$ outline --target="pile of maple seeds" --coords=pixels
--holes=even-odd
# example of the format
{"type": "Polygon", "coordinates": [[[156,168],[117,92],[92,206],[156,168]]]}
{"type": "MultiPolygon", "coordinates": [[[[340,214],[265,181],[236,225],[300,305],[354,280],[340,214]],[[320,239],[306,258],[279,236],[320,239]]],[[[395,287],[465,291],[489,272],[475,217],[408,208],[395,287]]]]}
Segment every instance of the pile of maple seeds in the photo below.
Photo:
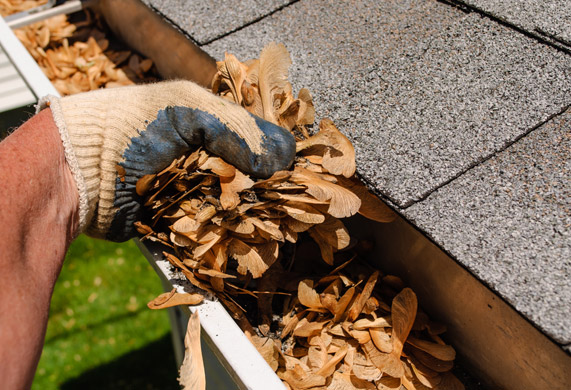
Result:
{"type": "MultiPolygon", "coordinates": [[[[79,21],[71,24],[67,15],[59,15],[15,30],[14,32],[61,95],[68,95],[103,88],[107,88],[157,80],[152,60],[146,59],[135,53],[118,47],[112,48],[106,36],[105,28],[91,11],[86,11],[79,21]]],[[[47,0],[0,0],[0,15],[5,16],[45,4],[47,0]]]]}
{"type": "MultiPolygon", "coordinates": [[[[358,213],[375,221],[388,222],[394,219],[394,213],[355,178],[355,156],[351,142],[327,119],[322,120],[316,135],[309,135],[307,127],[313,123],[315,114],[310,92],[303,88],[295,99],[287,76],[291,58],[284,46],[271,43],[261,53],[259,59],[242,63],[233,55],[226,54],[225,60],[217,63],[218,71],[213,82],[213,92],[243,106],[252,113],[290,130],[297,138],[297,155],[291,170],[276,172],[270,179],[254,181],[231,165],[200,148],[176,160],[160,173],[143,177],[137,184],[137,191],[145,200],[147,220],[136,225],[143,238],[160,242],[171,249],[163,254],[193,285],[216,295],[232,314],[251,341],[289,389],[464,389],[459,380],[450,372],[456,352],[439,337],[445,327],[431,321],[418,307],[415,293],[394,276],[383,276],[360,259],[357,253],[365,246],[352,240],[341,219],[358,213]],[[250,298],[254,299],[253,307],[244,307],[250,298]]],[[[148,303],[152,309],[202,302],[202,294],[180,294],[173,290],[148,303]]]]}

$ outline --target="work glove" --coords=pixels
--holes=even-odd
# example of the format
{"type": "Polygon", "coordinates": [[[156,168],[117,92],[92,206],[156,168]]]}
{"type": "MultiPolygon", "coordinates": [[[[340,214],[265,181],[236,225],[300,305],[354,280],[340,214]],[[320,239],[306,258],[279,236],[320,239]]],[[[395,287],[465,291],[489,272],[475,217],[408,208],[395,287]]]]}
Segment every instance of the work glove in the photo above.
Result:
{"type": "Polygon", "coordinates": [[[79,193],[79,232],[113,241],[123,241],[135,236],[134,222],[140,219],[142,199],[136,193],[135,184],[142,176],[159,172],[184,153],[200,145],[254,178],[267,178],[278,170],[287,169],[293,161],[295,154],[295,139],[287,130],[252,115],[241,107],[216,96],[190,81],[172,81],[153,84],[99,90],[61,98],[48,96],[39,100],[38,111],[49,106],[62,139],[68,164],[75,179],[79,193]]]}

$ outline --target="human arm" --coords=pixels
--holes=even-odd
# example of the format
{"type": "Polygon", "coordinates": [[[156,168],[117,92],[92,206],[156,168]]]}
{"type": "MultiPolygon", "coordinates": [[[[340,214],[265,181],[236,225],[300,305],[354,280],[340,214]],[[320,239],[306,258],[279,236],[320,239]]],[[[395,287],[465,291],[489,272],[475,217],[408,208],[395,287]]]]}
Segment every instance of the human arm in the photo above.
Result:
{"type": "Polygon", "coordinates": [[[0,287],[0,389],[25,389],[30,387],[43,345],[51,296],[67,250],[77,230],[78,224],[78,194],[75,183],[65,159],[62,143],[49,109],[39,113],[0,143],[0,287]]]}
{"type": "Polygon", "coordinates": [[[175,158],[200,145],[255,177],[267,177],[277,170],[288,168],[296,152],[294,138],[288,131],[251,115],[242,108],[219,98],[190,82],[176,81],[156,84],[95,91],[63,98],[50,97],[42,99],[39,106],[43,110],[0,144],[0,286],[0,368],[0,389],[29,389],[40,354],[46,326],[50,298],[69,243],[78,233],[85,232],[92,236],[117,241],[125,240],[134,236],[133,222],[140,218],[140,199],[135,190],[136,181],[144,175],[159,172],[175,158]]]}

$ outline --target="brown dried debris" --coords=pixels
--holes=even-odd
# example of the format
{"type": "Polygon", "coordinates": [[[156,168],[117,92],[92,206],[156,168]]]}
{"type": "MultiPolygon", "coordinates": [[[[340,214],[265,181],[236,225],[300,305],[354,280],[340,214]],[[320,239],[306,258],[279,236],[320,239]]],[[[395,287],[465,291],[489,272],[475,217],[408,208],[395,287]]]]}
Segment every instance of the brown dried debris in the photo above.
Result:
{"type": "Polygon", "coordinates": [[[149,302],[147,306],[151,309],[161,309],[181,305],[196,305],[202,302],[204,298],[203,295],[195,293],[194,294],[184,293],[177,293],[175,288],[172,291],[167,293],[163,293],[153,300],[149,302]]]}
{"type": "Polygon", "coordinates": [[[13,14],[31,9],[42,5],[47,3],[47,0],[0,0],[0,16],[4,17],[13,14]]]}
{"type": "MultiPolygon", "coordinates": [[[[156,79],[152,61],[128,50],[120,50],[117,44],[111,45],[107,38],[103,27],[98,27],[99,21],[97,17],[92,15],[91,11],[85,11],[83,20],[76,23],[70,23],[67,15],[60,15],[17,29],[14,32],[61,95],[66,95],[98,89],[129,85],[139,82],[155,81],[156,79]]],[[[0,0],[0,12],[4,15],[37,6],[46,1],[30,1],[0,0]]]]}
{"type": "Polygon", "coordinates": [[[313,123],[315,112],[309,91],[303,89],[295,99],[286,75],[291,60],[283,45],[271,44],[262,51],[260,59],[241,63],[234,55],[226,54],[213,81],[213,92],[241,105],[254,114],[288,129],[296,136],[298,153],[291,170],[276,172],[270,179],[254,181],[227,163],[200,148],[176,160],[160,173],[142,178],[137,185],[137,193],[143,197],[148,221],[138,223],[137,228],[144,238],[157,241],[173,248],[165,256],[174,266],[184,273],[193,285],[215,293],[228,309],[271,367],[290,389],[423,389],[444,389],[439,383],[459,383],[449,372],[455,352],[430,330],[439,328],[418,310],[416,295],[397,278],[366,268],[356,254],[360,244],[352,240],[341,218],[361,213],[366,217],[381,222],[393,221],[394,213],[355,178],[355,153],[350,141],[327,119],[322,120],[317,133],[310,136],[308,126],[313,123]]]}

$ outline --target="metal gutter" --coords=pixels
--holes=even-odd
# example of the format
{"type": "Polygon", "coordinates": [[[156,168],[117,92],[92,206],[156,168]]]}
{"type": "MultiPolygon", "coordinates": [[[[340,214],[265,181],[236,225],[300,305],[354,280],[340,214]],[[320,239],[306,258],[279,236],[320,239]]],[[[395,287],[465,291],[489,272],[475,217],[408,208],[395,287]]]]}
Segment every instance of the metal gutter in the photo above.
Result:
{"type": "Polygon", "coordinates": [[[56,16],[64,14],[70,14],[81,10],[85,7],[92,5],[95,1],[93,0],[74,0],[65,2],[61,5],[52,8],[38,9],[30,10],[7,16],[5,20],[10,28],[18,28],[37,22],[56,16]]]}
{"type": "MultiPolygon", "coordinates": [[[[182,320],[188,322],[188,317],[191,313],[198,312],[202,329],[203,351],[206,346],[220,362],[239,389],[263,390],[280,389],[285,389],[285,386],[247,338],[219,301],[214,297],[208,297],[200,305],[182,308],[187,317],[182,320]]],[[[172,271],[172,267],[162,254],[163,246],[147,242],[143,243],[136,238],[136,244],[168,288],[174,287],[180,292],[204,292],[195,288],[186,280],[172,271]]],[[[221,373],[208,372],[208,365],[205,363],[207,381],[221,373]]],[[[177,328],[173,323],[173,332],[178,333],[180,338],[184,337],[184,333],[174,329],[177,328]]]]}
{"type": "MultiPolygon", "coordinates": [[[[41,97],[50,94],[57,96],[60,95],[32,57],[14,34],[6,22],[0,17],[0,45],[8,60],[31,91],[35,97],[35,101],[30,101],[24,105],[36,102],[41,97]]],[[[4,70],[0,76],[4,77],[4,70]]]]}

